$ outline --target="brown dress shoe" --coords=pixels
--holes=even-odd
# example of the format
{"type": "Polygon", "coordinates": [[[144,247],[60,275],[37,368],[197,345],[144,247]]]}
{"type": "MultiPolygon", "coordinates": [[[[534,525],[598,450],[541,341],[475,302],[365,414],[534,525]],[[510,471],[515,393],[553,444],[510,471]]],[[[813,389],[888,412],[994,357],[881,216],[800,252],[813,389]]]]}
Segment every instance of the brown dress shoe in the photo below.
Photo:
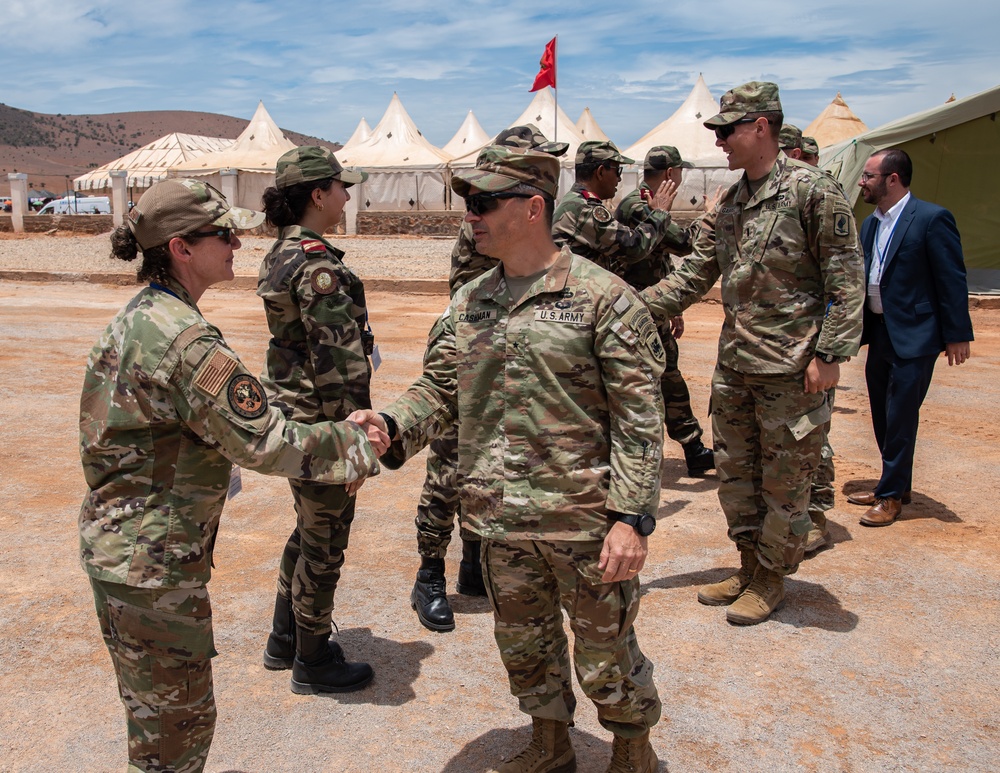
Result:
{"type": "Polygon", "coordinates": [[[902,511],[902,504],[901,500],[892,498],[878,498],[873,506],[861,517],[860,522],[863,525],[876,527],[881,526],[887,526],[891,524],[898,518],[902,511]]]}
{"type": "MultiPolygon", "coordinates": [[[[857,492],[849,494],[847,498],[849,503],[862,506],[870,507],[876,504],[877,499],[874,492],[857,492]]],[[[900,500],[902,504],[911,504],[911,492],[908,491],[903,494],[900,500]]]]}

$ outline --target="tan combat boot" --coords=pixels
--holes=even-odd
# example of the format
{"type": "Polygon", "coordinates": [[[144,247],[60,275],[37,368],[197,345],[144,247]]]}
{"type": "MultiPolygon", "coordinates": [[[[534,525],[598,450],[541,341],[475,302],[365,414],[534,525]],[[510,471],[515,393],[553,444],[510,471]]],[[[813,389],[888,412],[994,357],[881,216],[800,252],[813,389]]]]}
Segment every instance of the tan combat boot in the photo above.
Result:
{"type": "Polygon", "coordinates": [[[499,766],[494,773],[573,773],[576,769],[576,759],[568,733],[569,723],[555,720],[532,717],[532,738],[528,746],[517,755],[499,766]]]}
{"type": "Polygon", "coordinates": [[[741,568],[736,574],[720,582],[704,586],[699,591],[697,595],[698,601],[703,604],[717,606],[731,604],[737,600],[750,583],[759,564],[754,551],[750,550],[741,550],[741,568]]]}
{"type": "Polygon", "coordinates": [[[612,759],[606,773],[657,773],[659,762],[655,752],[649,741],[649,735],[648,731],[642,736],[635,738],[614,737],[612,759]]]}
{"type": "Polygon", "coordinates": [[[763,622],[775,611],[780,608],[784,600],[783,576],[759,566],[752,581],[746,589],[727,611],[727,620],[731,623],[739,625],[753,625],[763,622]]]}

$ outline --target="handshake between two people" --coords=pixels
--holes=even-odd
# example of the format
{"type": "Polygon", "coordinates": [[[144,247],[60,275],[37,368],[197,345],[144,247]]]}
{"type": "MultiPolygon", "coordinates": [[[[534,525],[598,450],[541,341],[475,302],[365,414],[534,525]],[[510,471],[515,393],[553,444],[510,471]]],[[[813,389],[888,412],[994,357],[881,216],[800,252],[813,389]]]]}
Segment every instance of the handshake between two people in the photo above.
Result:
{"type": "MultiPolygon", "coordinates": [[[[391,442],[385,420],[375,411],[368,409],[363,409],[351,413],[346,420],[357,424],[364,433],[377,456],[382,456],[389,449],[391,442]]],[[[362,478],[346,484],[345,488],[348,494],[354,496],[361,487],[367,478],[362,478]]]]}

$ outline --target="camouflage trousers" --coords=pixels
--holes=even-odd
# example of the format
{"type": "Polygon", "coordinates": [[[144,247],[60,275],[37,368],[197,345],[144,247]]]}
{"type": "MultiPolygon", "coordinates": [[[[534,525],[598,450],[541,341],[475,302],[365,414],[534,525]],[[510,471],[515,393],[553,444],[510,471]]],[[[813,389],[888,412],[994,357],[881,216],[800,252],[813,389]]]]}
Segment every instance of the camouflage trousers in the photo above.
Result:
{"type": "Polygon", "coordinates": [[[597,708],[600,725],[622,737],[638,737],[659,721],[661,706],[653,679],[653,663],[640,652],[633,625],[639,609],[640,585],[638,579],[616,583],[603,583],[598,563],[603,542],[483,541],[482,557],[483,571],[495,621],[495,636],[509,679],[511,693],[518,699],[521,711],[532,716],[569,722],[573,719],[576,704],[571,681],[569,649],[561,609],[565,609],[575,638],[573,657],[578,682],[597,708]]]}
{"type": "Polygon", "coordinates": [[[214,733],[216,718],[211,659],[215,654],[210,601],[207,588],[138,588],[90,578],[100,628],[114,667],[127,720],[129,771],[184,773],[197,773],[204,769],[214,733]]]}
{"type": "Polygon", "coordinates": [[[679,353],[677,341],[670,332],[669,325],[659,329],[666,356],[666,364],[661,379],[661,391],[663,396],[665,411],[665,420],[668,438],[682,445],[702,438],[703,430],[693,413],[690,402],[690,392],[678,367],[679,353]]]}
{"type": "MultiPolygon", "coordinates": [[[[426,467],[426,475],[415,519],[419,555],[428,558],[445,558],[459,511],[459,498],[457,488],[458,446],[457,423],[443,435],[430,441],[426,467]]],[[[479,542],[481,537],[461,526],[459,532],[464,541],[479,542]]]]}
{"type": "Polygon", "coordinates": [[[331,633],[335,591],[341,574],[355,511],[355,497],[348,495],[344,486],[317,483],[301,480],[288,480],[293,496],[297,520],[295,529],[288,539],[280,561],[277,591],[283,598],[291,598],[296,624],[311,634],[322,635],[331,633]]]}
{"type": "Polygon", "coordinates": [[[767,375],[743,374],[717,364],[712,383],[711,406],[720,504],[728,522],[728,534],[740,549],[755,549],[760,562],[773,571],[783,575],[794,573],[803,557],[806,538],[811,526],[808,510],[813,475],[820,466],[824,434],[820,428],[829,421],[830,410],[825,393],[808,394],[804,391],[803,373],[767,375]]]}
{"type": "MultiPolygon", "coordinates": [[[[835,501],[834,480],[835,482],[834,452],[829,441],[830,421],[822,426],[823,441],[820,464],[813,477],[808,511],[812,525],[824,532],[827,528],[827,519],[825,513],[833,508],[835,501]]],[[[836,388],[827,391],[829,408],[832,417],[836,388]]]]}

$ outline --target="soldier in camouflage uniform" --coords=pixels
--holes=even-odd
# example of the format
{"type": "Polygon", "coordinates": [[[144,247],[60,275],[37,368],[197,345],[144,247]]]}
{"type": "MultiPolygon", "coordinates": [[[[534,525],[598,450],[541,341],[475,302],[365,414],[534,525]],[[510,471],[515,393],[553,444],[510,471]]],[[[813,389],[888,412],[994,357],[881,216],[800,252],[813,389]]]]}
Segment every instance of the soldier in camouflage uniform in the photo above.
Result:
{"type": "MultiPolygon", "coordinates": [[[[454,616],[447,598],[444,561],[459,508],[457,484],[458,443],[457,428],[453,426],[443,435],[431,440],[426,466],[426,477],[416,514],[417,540],[421,564],[411,596],[411,603],[423,625],[431,630],[444,632],[455,629],[454,616]]],[[[498,261],[476,250],[470,222],[463,222],[452,253],[450,280],[450,293],[453,297],[459,288],[495,267],[498,261]]],[[[486,596],[481,570],[479,536],[460,525],[463,553],[458,576],[457,591],[465,596],[486,596]]],[[[565,154],[569,144],[549,142],[536,126],[528,124],[505,129],[494,138],[493,145],[540,150],[558,157],[565,154]]],[[[444,328],[439,321],[431,332],[429,347],[444,328]]]]}
{"type": "Polygon", "coordinates": [[[786,156],[778,147],[778,131],[783,119],[777,85],[753,81],[723,95],[720,114],[705,122],[728,157],[730,169],[744,169],[744,175],[701,222],[692,257],[666,279],[641,293],[658,319],[675,315],[703,295],[720,278],[725,315],[711,397],[720,503],[741,556],[741,568],[732,578],[702,588],[697,596],[703,604],[730,605],[726,619],[735,624],[752,624],[764,621],[784,600],[783,577],[797,570],[811,525],[808,513],[810,483],[821,461],[822,427],[831,417],[827,392],[839,379],[839,362],[858,353],[864,285],[855,221],[850,206],[839,187],[826,174],[786,156]]]}
{"type": "Polygon", "coordinates": [[[492,147],[482,154],[475,170],[457,172],[451,185],[465,199],[478,250],[501,260],[499,266],[457,292],[442,321],[443,331],[426,355],[423,376],[384,413],[390,434],[397,437],[392,464],[412,456],[459,415],[459,477],[463,519],[483,540],[483,569],[495,620],[495,635],[513,692],[534,723],[532,741],[524,751],[498,768],[503,773],[575,770],[575,755],[567,732],[575,711],[568,643],[562,624],[562,606],[576,638],[572,659],[583,691],[596,705],[600,723],[614,734],[612,771],[656,771],[657,761],[648,737],[661,712],[650,661],[639,651],[634,628],[640,592],[637,576],[644,563],[658,503],[663,421],[659,381],[665,357],[651,317],[625,282],[552,241],[550,229],[559,170],[558,159],[538,152],[492,147]]]}
{"type": "MultiPolygon", "coordinates": [[[[682,446],[689,476],[700,476],[714,467],[713,453],[701,441],[703,431],[691,408],[689,391],[678,367],[679,352],[677,342],[683,332],[683,317],[678,315],[657,328],[666,353],[666,366],[661,382],[665,408],[665,418],[668,436],[682,446]]],[[[648,151],[644,161],[643,181],[638,189],[626,195],[616,210],[615,219],[633,230],[653,215],[649,205],[654,190],[668,180],[679,188],[684,168],[692,168],[692,164],[683,160],[678,150],[671,146],[655,146],[648,151]]],[[[625,267],[622,278],[638,291],[655,284],[673,270],[672,256],[687,256],[691,251],[691,229],[682,229],[672,222],[663,237],[645,259],[625,267]]]]}
{"type": "Polygon", "coordinates": [[[231,259],[240,242],[231,230],[260,224],[261,214],[229,207],[220,193],[202,182],[171,179],[151,187],[112,238],[112,257],[130,261],[143,251],[139,280],[152,280],[112,321],[89,356],[81,400],[80,427],[81,458],[88,491],[79,515],[80,559],[91,581],[101,632],[113,662],[127,718],[129,771],[203,771],[216,720],[211,661],[215,654],[208,584],[219,523],[227,493],[238,479],[238,465],[268,474],[354,485],[379,471],[374,451],[356,424],[305,424],[287,421],[225,342],[220,331],[203,318],[196,304],[208,285],[233,278],[231,259]]]}
{"type": "MultiPolygon", "coordinates": [[[[271,335],[262,380],[269,397],[287,418],[306,423],[344,419],[355,410],[370,408],[371,356],[373,343],[361,280],[343,263],[344,254],[322,236],[340,222],[350,186],[368,178],[365,172],[344,169],[328,149],[305,145],[284,154],[276,164],[276,186],[265,191],[263,200],[268,223],[279,228],[278,239],[261,263],[257,294],[262,298],[271,335]]],[[[368,664],[346,662],[338,645],[330,641],[335,594],[355,512],[355,496],[343,486],[290,479],[297,521],[281,557],[272,627],[263,659],[267,669],[292,669],[291,686],[294,693],[343,692],[360,689],[370,682],[374,673],[368,664]]]]}
{"type": "Polygon", "coordinates": [[[802,134],[799,128],[790,124],[783,124],[779,132],[779,149],[784,152],[786,156],[793,159],[800,160],[802,155],[802,134]]]}
{"type": "Polygon", "coordinates": [[[665,235],[671,222],[669,209],[676,194],[676,187],[672,182],[666,181],[649,200],[650,215],[645,221],[631,228],[615,219],[602,201],[614,197],[621,179],[621,165],[633,163],[632,159],[622,156],[611,141],[588,141],[580,144],[575,161],[576,183],[561,200],[554,215],[553,236],[558,246],[568,245],[575,253],[586,257],[607,270],[621,276],[630,265],[646,260],[665,235]]]}
{"type": "Polygon", "coordinates": [[[801,144],[802,154],[800,160],[812,166],[818,166],[819,158],[819,149],[817,141],[813,137],[803,136],[801,139],[801,144]]]}

